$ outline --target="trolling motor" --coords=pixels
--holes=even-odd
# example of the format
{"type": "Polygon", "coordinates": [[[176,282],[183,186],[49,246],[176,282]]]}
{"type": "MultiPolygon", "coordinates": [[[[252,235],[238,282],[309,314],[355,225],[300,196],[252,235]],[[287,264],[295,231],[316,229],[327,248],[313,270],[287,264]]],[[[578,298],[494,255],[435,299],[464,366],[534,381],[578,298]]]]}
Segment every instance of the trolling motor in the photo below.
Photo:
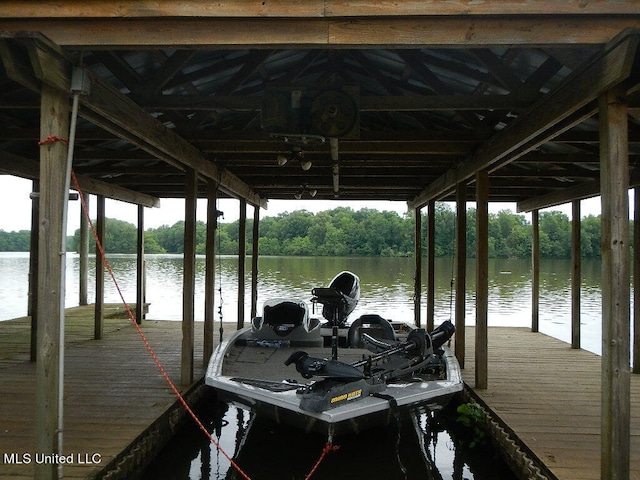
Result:
{"type": "Polygon", "coordinates": [[[314,303],[319,303],[323,304],[323,316],[331,322],[332,330],[332,360],[337,360],[338,356],[338,339],[339,327],[345,324],[348,316],[355,308],[359,300],[360,294],[360,281],[357,275],[347,271],[343,271],[336,276],[326,288],[315,288],[312,290],[313,298],[310,300],[314,303]]]}
{"type": "MultiPolygon", "coordinates": [[[[360,361],[349,364],[336,360],[311,357],[304,351],[295,352],[285,361],[286,365],[295,364],[297,370],[303,377],[308,379],[314,376],[321,377],[320,381],[310,383],[299,388],[297,392],[301,397],[300,408],[309,411],[320,412],[354,400],[376,394],[382,391],[389,380],[405,378],[417,372],[423,372],[427,369],[433,372],[442,368],[439,357],[433,354],[453,335],[455,328],[450,321],[446,321],[430,334],[423,329],[412,330],[407,337],[407,341],[388,346],[385,350],[360,361]]],[[[385,343],[371,337],[375,341],[385,343]]]]}
{"type": "Polygon", "coordinates": [[[295,364],[297,371],[305,378],[310,378],[314,376],[329,378],[338,381],[351,381],[360,379],[378,377],[381,381],[401,377],[420,369],[431,362],[434,354],[455,333],[455,328],[450,321],[446,321],[429,334],[423,329],[415,329],[410,332],[405,342],[390,345],[370,337],[374,341],[387,347],[382,351],[365,359],[349,364],[332,359],[326,359],[311,357],[304,351],[293,352],[285,362],[285,365],[295,364]],[[376,367],[381,361],[384,367],[376,367]]]}

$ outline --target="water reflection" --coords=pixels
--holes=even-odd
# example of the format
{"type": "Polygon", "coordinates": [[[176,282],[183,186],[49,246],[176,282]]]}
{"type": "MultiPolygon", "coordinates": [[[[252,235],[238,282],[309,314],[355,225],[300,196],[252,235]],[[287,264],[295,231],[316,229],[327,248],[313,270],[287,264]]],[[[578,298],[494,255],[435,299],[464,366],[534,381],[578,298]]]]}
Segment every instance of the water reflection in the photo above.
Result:
{"type": "MultiPolygon", "coordinates": [[[[360,276],[362,285],[361,301],[353,315],[376,313],[395,320],[413,320],[413,258],[345,257],[261,257],[259,262],[258,311],[265,299],[284,296],[309,300],[312,288],[326,285],[335,274],[343,270],[351,270],[360,276]]],[[[494,259],[489,262],[489,324],[495,326],[531,326],[531,260],[494,259]]],[[[569,342],[571,333],[571,262],[567,260],[542,260],[540,267],[540,331],[569,342]]],[[[182,257],[178,255],[146,255],[147,300],[150,304],[148,319],[180,320],[182,313],[182,257]]],[[[0,253],[0,320],[24,316],[27,311],[28,253],[0,253]]],[[[600,262],[596,260],[582,260],[581,316],[583,348],[600,353],[600,328],[601,310],[600,262]]],[[[225,321],[234,322],[237,316],[237,257],[220,257],[216,267],[215,308],[222,304],[222,316],[225,321]]],[[[454,270],[451,259],[437,258],[434,265],[436,274],[435,297],[436,324],[453,317],[453,295],[451,283],[454,270]]],[[[135,302],[136,265],[135,257],[130,255],[110,255],[109,260],[127,302],[135,302]]],[[[66,306],[78,305],[78,280],[79,260],[76,254],[68,254],[66,306]]],[[[467,259],[466,323],[472,325],[475,320],[475,260],[467,259]]],[[[204,319],[204,257],[198,257],[196,263],[196,286],[195,309],[197,322],[204,319]]],[[[120,297],[108,277],[105,287],[105,302],[120,302],[120,297]]],[[[95,296],[94,261],[89,261],[89,298],[95,296]]],[[[247,259],[245,284],[248,292],[251,284],[249,259],[247,259]]],[[[245,320],[249,321],[250,297],[249,293],[245,297],[245,320]]],[[[422,291],[422,305],[426,307],[426,292],[422,291]]],[[[422,282],[426,285],[426,267],[422,282]]]]}
{"type": "Polygon", "coordinates": [[[434,417],[419,413],[413,418],[404,418],[398,427],[376,428],[359,435],[345,435],[334,440],[338,449],[321,458],[326,441],[324,437],[279,425],[232,406],[225,410],[226,406],[212,399],[201,410],[200,414],[215,440],[233,460],[237,468],[191,423],[187,424],[148,468],[141,480],[206,480],[219,479],[234,480],[244,478],[261,480],[301,479],[310,476],[317,480],[343,478],[358,480],[380,479],[433,480],[449,479],[458,480],[515,480],[515,477],[486,444],[470,449],[463,433],[456,424],[454,406],[434,417]]]}

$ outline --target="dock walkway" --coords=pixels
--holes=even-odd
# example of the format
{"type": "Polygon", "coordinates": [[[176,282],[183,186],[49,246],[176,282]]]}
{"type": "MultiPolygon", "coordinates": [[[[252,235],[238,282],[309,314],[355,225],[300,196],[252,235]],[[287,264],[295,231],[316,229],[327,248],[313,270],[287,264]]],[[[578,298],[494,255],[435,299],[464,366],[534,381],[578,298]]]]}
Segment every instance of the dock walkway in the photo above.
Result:
{"type": "MultiPolygon", "coordinates": [[[[532,333],[529,328],[489,327],[489,373],[488,390],[473,390],[481,401],[515,434],[528,450],[546,465],[552,474],[559,480],[595,480],[600,478],[600,455],[601,357],[585,350],[571,349],[567,343],[540,333],[532,333]]],[[[640,480],[640,375],[631,375],[631,479],[640,480]]],[[[466,333],[466,357],[463,379],[472,388],[475,382],[474,363],[474,329],[468,327],[466,333]]]]}
{"type": "MultiPolygon", "coordinates": [[[[90,478],[112,461],[120,462],[128,447],[162,416],[173,415],[166,423],[172,423],[183,412],[175,412],[175,397],[156,367],[129,318],[105,318],[104,338],[98,341],[92,340],[93,322],[87,320],[87,313],[71,309],[67,315],[66,329],[64,413],[65,426],[63,451],[67,454],[74,454],[74,463],[64,467],[64,478],[90,478]]],[[[29,361],[29,319],[24,318],[0,322],[0,479],[33,479],[34,447],[35,377],[35,364],[29,361]]],[[[180,374],[181,322],[145,320],[143,330],[167,372],[183,393],[192,390],[193,385],[179,386],[180,374]]],[[[202,352],[202,324],[196,324],[196,352],[202,352]]],[[[195,380],[202,378],[204,371],[202,359],[196,357],[195,380]]]]}

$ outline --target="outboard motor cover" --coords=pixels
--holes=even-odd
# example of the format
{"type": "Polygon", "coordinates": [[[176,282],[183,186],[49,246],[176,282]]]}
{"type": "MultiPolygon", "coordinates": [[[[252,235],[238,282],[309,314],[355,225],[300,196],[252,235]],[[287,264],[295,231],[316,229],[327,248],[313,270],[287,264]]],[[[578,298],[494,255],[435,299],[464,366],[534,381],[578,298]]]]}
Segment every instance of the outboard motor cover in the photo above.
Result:
{"type": "Polygon", "coordinates": [[[439,349],[441,347],[452,337],[455,332],[455,327],[450,320],[446,320],[439,326],[430,333],[432,341],[434,351],[439,349]]]}
{"type": "MultiPolygon", "coordinates": [[[[342,322],[346,321],[349,314],[353,312],[357,305],[360,297],[360,281],[358,276],[351,272],[347,271],[343,271],[334,277],[330,283],[329,287],[337,290],[344,295],[345,303],[338,312],[338,319],[342,322]]],[[[322,312],[323,317],[330,321],[334,321],[335,308],[325,305],[322,312]]]]}

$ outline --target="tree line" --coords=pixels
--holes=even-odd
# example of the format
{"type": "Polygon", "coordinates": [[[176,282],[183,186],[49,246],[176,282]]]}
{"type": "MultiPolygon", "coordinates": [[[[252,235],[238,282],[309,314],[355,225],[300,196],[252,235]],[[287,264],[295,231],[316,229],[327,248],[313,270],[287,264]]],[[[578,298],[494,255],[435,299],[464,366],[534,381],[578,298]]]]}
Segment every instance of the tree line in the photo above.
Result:
{"type": "MultiPolygon", "coordinates": [[[[350,208],[341,207],[315,214],[303,209],[261,219],[259,223],[259,254],[264,255],[305,256],[414,256],[414,223],[413,212],[400,215],[394,212],[364,208],[356,211],[350,208]]],[[[512,213],[509,209],[489,214],[489,257],[494,258],[528,258],[531,254],[532,227],[524,215],[512,213]]],[[[566,214],[557,210],[539,213],[540,243],[540,255],[544,258],[571,258],[571,222],[566,214]]],[[[455,237],[456,213],[447,203],[436,203],[434,253],[439,257],[452,257],[455,252],[455,237]]],[[[145,253],[182,253],[184,249],[183,236],[185,222],[181,221],[171,226],[166,225],[145,231],[145,253]]],[[[136,253],[137,230],[135,225],[115,219],[106,219],[104,246],[108,253],[136,253]]],[[[600,217],[590,215],[581,219],[581,255],[586,258],[596,258],[601,256],[600,240],[601,232],[600,217]]],[[[218,254],[238,254],[239,221],[218,224],[217,248],[218,254]]],[[[0,251],[29,251],[29,231],[7,232],[0,230],[0,251]]],[[[476,209],[468,209],[466,213],[467,234],[467,257],[474,257],[476,246],[475,227],[476,209]]],[[[196,253],[205,254],[206,223],[196,222],[196,253]]],[[[247,253],[252,251],[252,219],[247,219],[247,253]]],[[[68,250],[78,251],[79,235],[78,229],[68,242],[68,250]]],[[[423,212],[422,231],[422,245],[426,247],[427,221],[423,212]]],[[[90,242],[91,251],[95,251],[95,242],[90,242]]]]}

